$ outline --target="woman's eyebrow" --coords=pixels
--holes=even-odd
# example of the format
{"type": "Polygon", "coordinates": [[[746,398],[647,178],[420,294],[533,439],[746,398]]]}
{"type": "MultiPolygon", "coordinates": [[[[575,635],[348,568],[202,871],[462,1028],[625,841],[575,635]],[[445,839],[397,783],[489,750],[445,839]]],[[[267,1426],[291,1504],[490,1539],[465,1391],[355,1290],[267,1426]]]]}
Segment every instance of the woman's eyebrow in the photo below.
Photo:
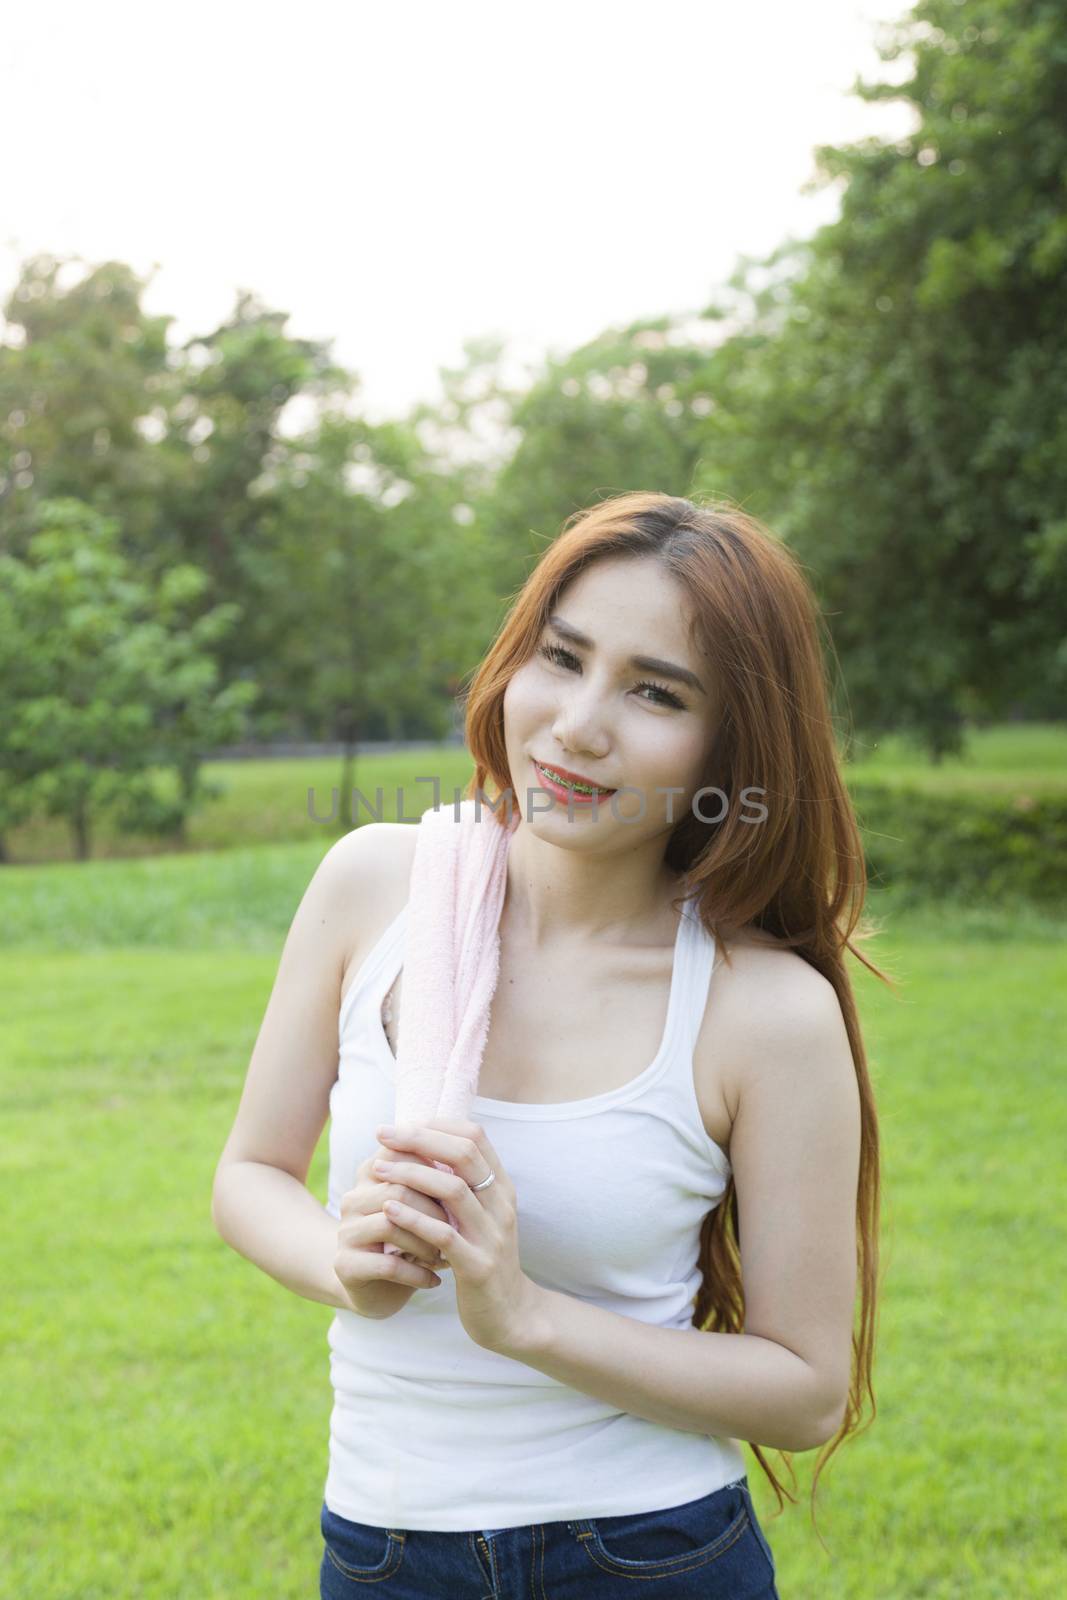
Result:
{"type": "MultiPolygon", "coordinates": [[[[642,670],[655,672],[684,684],[702,694],[707,692],[698,678],[685,667],[657,658],[641,655],[630,656],[629,664],[642,670]]],[[[554,613],[548,617],[549,624],[564,637],[583,648],[594,649],[594,642],[579,630],[554,613]]]]}

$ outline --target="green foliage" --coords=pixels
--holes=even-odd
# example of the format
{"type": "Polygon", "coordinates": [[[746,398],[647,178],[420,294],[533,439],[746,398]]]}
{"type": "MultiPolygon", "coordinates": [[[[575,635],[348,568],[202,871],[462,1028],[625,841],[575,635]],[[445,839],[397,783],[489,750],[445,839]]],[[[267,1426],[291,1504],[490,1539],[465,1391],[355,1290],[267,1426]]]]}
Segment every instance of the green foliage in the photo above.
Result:
{"type": "Polygon", "coordinates": [[[88,856],[93,820],[111,811],[125,829],[173,833],[203,795],[198,768],[204,748],[238,736],[256,688],[247,682],[220,685],[213,650],[236,621],[236,608],[220,607],[197,616],[206,576],[190,565],[175,568],[156,586],[136,576],[118,547],[117,524],[74,499],[61,499],[38,506],[39,529],[29,537],[25,556],[0,555],[0,680],[8,713],[0,729],[0,828],[39,812],[68,821],[79,859],[88,856]],[[153,768],[172,768],[178,784],[170,796],[156,786],[153,768]]]}
{"type": "Polygon", "coordinates": [[[892,787],[852,783],[849,789],[860,819],[872,885],[891,888],[899,905],[952,899],[977,903],[1030,901],[1049,910],[1067,913],[1067,796],[934,794],[917,787],[892,787]]]}
{"type": "Polygon", "coordinates": [[[152,543],[141,556],[154,571],[181,559],[193,562],[210,576],[208,595],[213,603],[240,603],[244,623],[219,642],[218,652],[223,676],[253,677],[261,685],[263,709],[270,709],[272,686],[267,679],[279,633],[271,601],[285,602],[284,592],[271,597],[260,580],[269,551],[265,546],[265,526],[277,507],[276,468],[288,458],[290,446],[281,421],[291,401],[343,403],[355,386],[354,377],[332,361],[328,343],[297,338],[286,330],[287,314],[266,308],[254,295],[242,291],[232,313],[215,331],[189,339],[173,356],[173,386],[163,414],[159,448],[168,465],[152,543]]]}
{"type": "Polygon", "coordinates": [[[811,570],[831,625],[851,713],[864,729],[914,727],[934,755],[957,748],[964,719],[1024,706],[1031,715],[1062,716],[1067,702],[1067,529],[1067,274],[1061,270],[1067,248],[1067,13],[1052,0],[922,0],[881,54],[910,68],[902,83],[856,86],[864,99],[904,101],[915,113],[909,137],[820,150],[820,181],[842,184],[841,217],[804,243],[788,242],[765,263],[741,268],[734,282],[750,299],[742,333],[718,349],[708,366],[717,394],[697,489],[740,498],[786,537],[811,570]]]}
{"type": "Polygon", "coordinates": [[[4,320],[22,341],[0,343],[0,550],[22,555],[37,522],[36,508],[43,500],[77,498],[102,514],[118,516],[128,549],[149,545],[167,475],[167,461],[153,441],[173,388],[165,337],[171,316],[149,316],[139,303],[146,284],[125,263],[104,262],[70,285],[65,279],[70,262],[44,253],[27,260],[3,308],[4,320]]]}
{"type": "Polygon", "coordinates": [[[372,732],[397,739],[414,726],[424,736],[439,739],[451,732],[453,705],[462,675],[476,665],[489,620],[490,594],[482,526],[456,519],[456,485],[437,469],[413,429],[403,424],[371,424],[328,410],[307,432],[288,442],[274,466],[271,509],[263,518],[257,573],[249,581],[251,630],[260,639],[259,658],[267,707],[299,709],[302,725],[312,737],[341,740],[347,750],[335,778],[348,826],[356,743],[372,732]]]}
{"type": "MultiPolygon", "coordinates": [[[[221,682],[257,683],[256,732],[354,740],[359,736],[444,735],[451,729],[453,700],[491,625],[492,583],[484,527],[470,509],[482,476],[455,463],[441,464],[421,435],[432,416],[373,425],[346,412],[356,378],[332,362],[327,345],[292,337],[285,317],[243,292],[223,325],[168,352],[164,319],[147,319],[138,304],[144,284],[129,270],[107,263],[68,283],[69,262],[42,255],[27,263],[4,311],[22,341],[0,345],[0,443],[6,444],[11,471],[0,479],[0,548],[21,556],[47,502],[62,496],[117,518],[119,548],[135,572],[166,595],[199,572],[198,609],[217,620],[210,648],[221,682]],[[283,412],[297,398],[313,416],[302,432],[282,426],[283,412]]],[[[175,807],[158,792],[130,806],[139,826],[166,827],[175,807]]]]}

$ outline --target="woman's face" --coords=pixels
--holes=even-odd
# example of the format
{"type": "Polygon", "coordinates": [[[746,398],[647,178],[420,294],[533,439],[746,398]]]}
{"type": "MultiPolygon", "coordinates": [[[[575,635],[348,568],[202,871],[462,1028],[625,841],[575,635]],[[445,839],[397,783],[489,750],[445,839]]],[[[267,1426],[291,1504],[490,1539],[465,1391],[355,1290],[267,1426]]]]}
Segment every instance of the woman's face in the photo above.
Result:
{"type": "Polygon", "coordinates": [[[703,777],[718,718],[708,663],[696,655],[688,637],[688,595],[654,559],[604,559],[578,575],[558,598],[533,655],[512,677],[504,697],[505,740],[515,809],[523,822],[548,839],[593,827],[600,844],[616,833],[620,843],[635,845],[672,829],[685,814],[703,777]],[[553,797],[536,762],[621,792],[597,804],[553,797]],[[632,657],[656,658],[660,666],[635,664],[632,657]],[[693,676],[695,684],[667,670],[667,664],[693,676]]]}

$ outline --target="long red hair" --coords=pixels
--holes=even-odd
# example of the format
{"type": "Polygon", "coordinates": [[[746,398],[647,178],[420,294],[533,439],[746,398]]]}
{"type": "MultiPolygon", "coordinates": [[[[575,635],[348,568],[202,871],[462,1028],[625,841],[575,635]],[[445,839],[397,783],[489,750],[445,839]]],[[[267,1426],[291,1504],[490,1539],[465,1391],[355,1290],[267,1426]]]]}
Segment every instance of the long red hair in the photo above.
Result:
{"type": "MultiPolygon", "coordinates": [[[[465,795],[493,800],[513,790],[506,754],[502,703],[509,680],[537,649],[547,618],[569,582],[601,558],[655,559],[688,592],[694,619],[694,642],[714,673],[720,720],[702,783],[722,790],[732,800],[756,773],[769,814],[759,828],[740,820],[741,805],[730,803],[720,823],[708,823],[687,810],[669,837],[664,859],[679,876],[678,908],[692,894],[705,927],[719,938],[749,925],[771,932],[823,974],[835,988],[850,1042],[862,1109],[856,1215],[858,1315],[854,1319],[849,1393],[842,1424],[817,1457],[811,1492],[812,1516],[819,1474],[844,1439],[872,1423],[877,1410],[872,1380],[878,1305],[880,1166],[877,1114],[845,951],[894,989],[896,985],[857,948],[877,931],[861,917],[866,890],[866,867],[860,829],[844,782],[833,727],[827,662],[834,652],[812,589],[796,557],[756,519],[725,500],[702,506],[667,494],[630,491],[573,514],[521,585],[465,696],[465,735],[475,768],[465,795]],[[870,1398],[871,1414],[863,1423],[864,1394],[870,1398]]],[[[704,1331],[742,1332],[744,1321],[737,1198],[732,1175],[724,1196],[702,1225],[700,1248],[701,1287],[694,1301],[693,1325],[704,1331]]],[[[759,1445],[749,1444],[782,1504],[784,1488],[759,1445]]],[[[501,804],[493,819],[505,826],[509,808],[501,804]]],[[[793,1476],[792,1452],[779,1451],[793,1476]]]]}

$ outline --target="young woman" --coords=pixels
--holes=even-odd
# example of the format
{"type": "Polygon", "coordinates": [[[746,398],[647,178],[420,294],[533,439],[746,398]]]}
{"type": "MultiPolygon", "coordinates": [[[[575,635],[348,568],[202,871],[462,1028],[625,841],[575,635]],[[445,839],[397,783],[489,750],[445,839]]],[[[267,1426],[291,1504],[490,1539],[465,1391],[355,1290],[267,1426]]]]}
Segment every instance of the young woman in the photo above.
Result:
{"type": "Polygon", "coordinates": [[[329,1333],[334,1401],[323,1512],[322,1596],[351,1596],[374,1584],[395,1597],[619,1596],[645,1580],[662,1600],[776,1597],[774,1558],[751,1501],[743,1440],[781,1497],[783,1488],[762,1452],[823,1449],[815,1470],[857,1425],[873,1367],[879,1188],[877,1119],[845,956],[856,947],[865,888],[861,839],[838,765],[816,603],[795,558],[746,513],[657,494],[627,493],[570,520],[525,583],[469,689],[465,720],[483,826],[500,826],[517,809],[500,924],[500,970],[472,1118],[391,1130],[407,898],[416,826],[366,823],[325,855],[294,918],[214,1189],[215,1222],[226,1241],[294,1291],[338,1308],[329,1333]],[[304,1183],[327,1116],[331,1116],[329,1198],[324,1210],[304,1183]]]}

